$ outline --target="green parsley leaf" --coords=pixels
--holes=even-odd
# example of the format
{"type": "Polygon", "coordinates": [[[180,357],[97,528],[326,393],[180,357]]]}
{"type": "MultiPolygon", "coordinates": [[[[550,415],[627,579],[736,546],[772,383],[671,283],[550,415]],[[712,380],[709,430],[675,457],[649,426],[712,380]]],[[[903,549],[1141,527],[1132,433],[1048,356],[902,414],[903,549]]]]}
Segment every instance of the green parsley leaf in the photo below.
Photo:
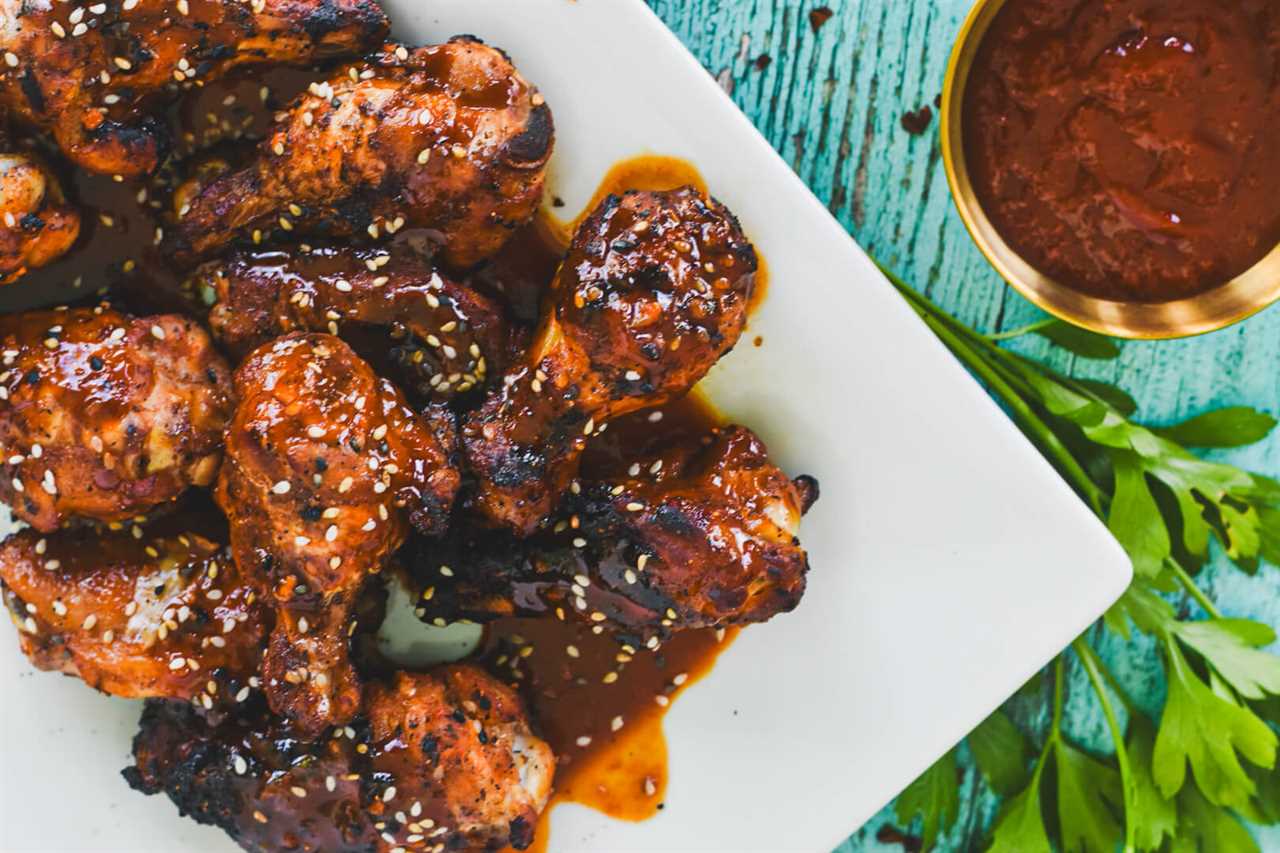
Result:
{"type": "Polygon", "coordinates": [[[1075,383],[1089,393],[1093,395],[1125,417],[1131,416],[1137,412],[1138,408],[1137,402],[1129,393],[1114,385],[1093,379],[1074,379],[1075,383]]]}
{"type": "Polygon", "coordinates": [[[1055,742],[1054,751],[1057,773],[1057,798],[1064,853],[1113,853],[1125,833],[1111,810],[1123,802],[1119,775],[1116,770],[1071,746],[1060,737],[1055,742]]]}
{"type": "Polygon", "coordinates": [[[1139,850],[1154,851],[1160,848],[1165,837],[1174,837],[1177,829],[1177,813],[1175,801],[1164,797],[1159,790],[1152,775],[1152,759],[1156,732],[1144,716],[1134,715],[1130,720],[1126,750],[1133,780],[1133,814],[1129,816],[1134,825],[1134,841],[1139,850]]]}
{"type": "Polygon", "coordinates": [[[1215,619],[1203,621],[1178,623],[1174,630],[1178,638],[1199,653],[1238,694],[1248,699],[1262,699],[1265,694],[1280,695],[1280,657],[1258,649],[1275,641],[1277,635],[1268,625],[1244,619],[1215,619]]]}
{"type": "Polygon", "coordinates": [[[1274,767],[1277,739],[1275,733],[1252,711],[1207,685],[1193,671],[1174,638],[1170,635],[1164,642],[1168,667],[1168,693],[1153,751],[1153,776],[1164,797],[1171,797],[1184,788],[1187,763],[1191,765],[1196,783],[1209,801],[1219,806],[1244,807],[1257,789],[1240,764],[1236,751],[1256,765],[1268,768],[1274,767]]]}
{"type": "Polygon", "coordinates": [[[1162,436],[1183,446],[1209,448],[1230,448],[1250,445],[1265,439],[1277,425],[1277,419],[1271,415],[1246,406],[1238,406],[1211,411],[1170,427],[1156,430],[1162,436]]]}
{"type": "Polygon", "coordinates": [[[1041,778],[1044,766],[1042,760],[1037,766],[1030,783],[1021,793],[1006,802],[998,815],[991,844],[988,853],[1053,853],[1045,826],[1041,806],[1041,778]]]}
{"type": "Polygon", "coordinates": [[[959,792],[958,773],[954,748],[945,754],[901,793],[895,802],[894,807],[897,818],[903,825],[910,825],[918,814],[922,817],[921,843],[926,850],[934,846],[940,832],[945,831],[954,821],[959,811],[959,792]]]}
{"type": "Polygon", "coordinates": [[[1120,355],[1119,347],[1112,339],[1058,320],[1046,326],[1036,329],[1035,333],[1049,340],[1053,343],[1079,356],[1092,359],[1107,360],[1114,359],[1120,355]]]}
{"type": "Polygon", "coordinates": [[[1232,853],[1255,853],[1259,848],[1246,829],[1230,811],[1212,806],[1194,786],[1186,786],[1178,797],[1178,831],[1170,846],[1170,853],[1216,853],[1223,850],[1232,853]]]}
{"type": "Polygon", "coordinates": [[[1115,490],[1108,519],[1108,527],[1124,547],[1133,561],[1135,573],[1148,578],[1158,575],[1171,552],[1171,544],[1168,530],[1146,480],[1146,475],[1135,453],[1123,451],[1113,451],[1112,456],[1115,479],[1115,490]]]}
{"type": "Polygon", "coordinates": [[[995,792],[1003,796],[1011,796],[1027,783],[1029,747],[1025,737],[1002,711],[997,710],[968,735],[967,742],[979,770],[995,792]]]}

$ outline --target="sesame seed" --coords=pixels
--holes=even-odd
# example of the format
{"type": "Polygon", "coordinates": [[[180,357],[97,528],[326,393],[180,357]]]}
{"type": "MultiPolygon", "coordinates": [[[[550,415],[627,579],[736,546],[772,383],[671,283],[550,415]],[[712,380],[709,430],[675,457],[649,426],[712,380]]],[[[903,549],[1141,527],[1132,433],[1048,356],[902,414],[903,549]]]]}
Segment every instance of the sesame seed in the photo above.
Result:
{"type": "Polygon", "coordinates": [[[668,706],[670,702],[669,697],[663,694],[659,694],[654,697],[656,702],[659,706],[666,707],[668,706]]]}
{"type": "Polygon", "coordinates": [[[187,662],[183,657],[179,656],[171,660],[169,664],[169,670],[176,670],[183,668],[187,662]]]}
{"type": "Polygon", "coordinates": [[[292,794],[296,797],[300,798],[304,798],[308,795],[305,789],[299,786],[291,786],[290,790],[292,794]]]}
{"type": "Polygon", "coordinates": [[[234,758],[234,766],[235,772],[239,775],[244,775],[248,769],[247,763],[242,756],[236,755],[234,758]]]}
{"type": "Polygon", "coordinates": [[[603,675],[602,682],[605,684],[611,684],[617,681],[619,676],[617,672],[611,671],[603,675]]]}
{"type": "Polygon", "coordinates": [[[637,502],[629,502],[626,506],[627,511],[636,512],[640,511],[644,509],[644,504],[637,502]]]}
{"type": "Polygon", "coordinates": [[[615,732],[620,730],[624,724],[623,716],[615,716],[611,722],[611,730],[615,732]]]}
{"type": "Polygon", "coordinates": [[[333,775],[329,775],[326,777],[325,784],[326,790],[332,793],[336,790],[336,779],[333,775]]]}
{"type": "Polygon", "coordinates": [[[352,477],[348,476],[341,481],[338,489],[339,493],[344,493],[350,490],[354,482],[352,477]]]}
{"type": "Polygon", "coordinates": [[[660,411],[651,412],[647,419],[649,422],[654,423],[661,421],[663,417],[663,413],[660,411]]]}
{"type": "Polygon", "coordinates": [[[5,64],[11,67],[17,67],[19,63],[18,57],[12,51],[6,51],[4,55],[5,64]]]}
{"type": "Polygon", "coordinates": [[[383,424],[373,430],[372,436],[376,440],[382,440],[387,433],[387,425],[383,424]]]}
{"type": "Polygon", "coordinates": [[[114,57],[113,60],[114,64],[121,70],[129,70],[133,67],[130,61],[123,57],[114,57]]]}
{"type": "Polygon", "coordinates": [[[580,548],[585,547],[587,543],[586,540],[580,537],[577,537],[572,540],[573,547],[580,548]]]}
{"type": "Polygon", "coordinates": [[[165,330],[158,325],[152,325],[150,331],[152,336],[159,340],[164,340],[166,336],[165,330]]]}
{"type": "Polygon", "coordinates": [[[454,577],[454,572],[450,567],[446,565],[441,565],[439,569],[440,574],[445,577],[454,577]]]}
{"type": "Polygon", "coordinates": [[[273,485],[272,488],[273,493],[279,495],[283,495],[289,492],[291,488],[290,482],[286,480],[280,480],[273,485]]]}
{"type": "Polygon", "coordinates": [[[576,739],[576,744],[580,747],[584,747],[589,746],[592,740],[589,736],[581,736],[576,739]]]}
{"type": "Polygon", "coordinates": [[[338,535],[338,529],[336,525],[330,525],[325,532],[325,537],[326,541],[331,542],[335,541],[338,535]]]}
{"type": "Polygon", "coordinates": [[[384,792],[382,798],[383,802],[390,802],[396,796],[396,790],[395,786],[389,786],[384,792]]]}

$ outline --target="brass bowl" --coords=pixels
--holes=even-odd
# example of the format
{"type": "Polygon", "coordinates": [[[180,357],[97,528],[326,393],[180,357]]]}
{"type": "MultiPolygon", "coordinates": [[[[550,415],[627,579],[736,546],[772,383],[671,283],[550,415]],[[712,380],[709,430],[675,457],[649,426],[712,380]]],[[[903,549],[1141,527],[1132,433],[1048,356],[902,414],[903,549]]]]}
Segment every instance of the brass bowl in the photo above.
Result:
{"type": "Polygon", "coordinates": [[[1007,244],[983,210],[972,185],[965,159],[963,112],[968,76],[983,38],[1006,0],[978,0],[960,31],[949,62],[944,85],[941,113],[941,143],[947,177],[958,211],[977,246],[1002,277],[1022,295],[1043,310],[1070,323],[1110,336],[1134,339],[1167,339],[1212,332],[1247,318],[1280,299],[1280,246],[1244,273],[1212,289],[1192,297],[1161,303],[1127,302],[1102,299],[1074,290],[1038,271],[1007,244]]]}

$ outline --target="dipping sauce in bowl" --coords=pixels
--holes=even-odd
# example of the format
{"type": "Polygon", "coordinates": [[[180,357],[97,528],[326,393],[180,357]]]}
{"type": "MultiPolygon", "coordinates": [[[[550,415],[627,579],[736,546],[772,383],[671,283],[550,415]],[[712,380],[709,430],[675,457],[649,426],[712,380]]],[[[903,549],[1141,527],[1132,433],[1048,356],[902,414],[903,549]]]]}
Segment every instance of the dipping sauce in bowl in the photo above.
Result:
{"type": "Polygon", "coordinates": [[[1152,303],[1186,299],[1221,286],[1255,266],[1280,245],[1280,5],[1274,0],[1007,0],[994,16],[973,58],[961,103],[964,154],[973,190],[987,217],[1004,241],[1033,268],[1063,285],[1104,301],[1152,303]]]}

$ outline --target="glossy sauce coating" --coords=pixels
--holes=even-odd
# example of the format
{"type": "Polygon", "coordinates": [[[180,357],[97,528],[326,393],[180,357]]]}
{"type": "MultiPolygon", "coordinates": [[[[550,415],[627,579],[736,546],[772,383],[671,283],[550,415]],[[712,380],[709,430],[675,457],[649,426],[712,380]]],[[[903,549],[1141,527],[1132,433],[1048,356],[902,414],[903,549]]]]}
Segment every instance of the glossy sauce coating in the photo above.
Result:
{"type": "Polygon", "coordinates": [[[18,631],[22,649],[37,667],[78,676],[92,687],[120,697],[192,700],[206,711],[231,700],[256,674],[270,620],[255,579],[242,577],[224,546],[193,531],[182,529],[179,518],[134,533],[91,530],[65,531],[47,535],[25,529],[0,545],[0,573],[5,601],[18,631]]]}
{"type": "Polygon", "coordinates": [[[377,43],[386,34],[387,19],[373,0],[185,0],[133,0],[96,3],[36,3],[6,0],[1,5],[0,51],[6,59],[0,67],[0,103],[24,121],[50,132],[64,153],[84,169],[104,174],[136,176],[151,172],[162,159],[166,142],[160,124],[149,112],[156,102],[245,66],[268,63],[305,64],[328,57],[355,54],[377,43]]]}
{"type": "Polygon", "coordinates": [[[1032,265],[1067,286],[1107,299],[1156,302],[1188,297],[1221,284],[1247,270],[1280,244],[1280,49],[1280,14],[1271,0],[1068,0],[1010,0],[995,18],[970,72],[964,107],[966,160],[980,201],[1001,235],[1032,265]]]}
{"type": "Polygon", "coordinates": [[[515,343],[500,305],[450,275],[441,273],[425,257],[404,244],[384,248],[315,247],[308,251],[239,253],[207,264],[198,274],[199,285],[214,302],[209,319],[214,336],[234,353],[243,354],[277,336],[294,330],[325,331],[341,336],[378,367],[385,366],[400,388],[426,400],[447,400],[485,383],[491,372],[501,372],[511,358],[515,343]]]}
{"type": "Polygon", "coordinates": [[[326,80],[316,82],[285,112],[248,166],[181,189],[176,199],[178,221],[171,248],[180,259],[208,255],[239,235],[261,241],[279,230],[365,236],[378,240],[407,226],[432,229],[446,265],[464,269],[495,253],[515,229],[530,222],[539,205],[554,133],[550,111],[543,99],[499,51],[462,36],[446,44],[413,49],[391,43],[364,62],[348,66],[326,80]]]}
{"type": "MultiPolygon", "coordinates": [[[[22,277],[30,269],[47,265],[68,251],[79,235],[81,220],[79,211],[67,203],[60,183],[45,163],[31,153],[13,150],[0,152],[0,284],[10,283],[22,277]]],[[[9,147],[5,133],[0,128],[0,148],[9,147]]]]}
{"type": "Polygon", "coordinates": [[[463,420],[462,435],[468,461],[478,480],[474,505],[493,524],[527,536],[541,524],[570,482],[588,438],[613,418],[685,394],[737,341],[745,325],[756,262],[755,253],[730,212],[692,187],[663,192],[632,192],[606,197],[580,225],[548,293],[543,327],[523,363],[512,368],[480,409],[463,420]]]}
{"type": "Polygon", "coordinates": [[[253,351],[236,371],[236,389],[241,401],[227,431],[227,459],[220,472],[215,497],[230,523],[232,552],[243,573],[261,575],[280,611],[264,663],[264,683],[273,708],[311,735],[354,716],[359,700],[358,679],[348,658],[347,640],[360,590],[404,540],[410,525],[427,534],[443,531],[460,476],[451,463],[453,428],[449,415],[420,416],[389,381],[381,378],[340,339],[326,334],[291,333],[253,351]]]}
{"type": "Polygon", "coordinates": [[[147,794],[163,791],[200,822],[216,824],[247,850],[269,853],[284,850],[314,853],[384,853],[395,850],[429,851],[494,849],[509,842],[521,850],[529,844],[536,816],[548,798],[554,761],[546,744],[531,734],[521,701],[510,689],[473,666],[446,666],[424,674],[399,674],[389,683],[372,684],[367,688],[362,718],[317,738],[302,737],[284,721],[270,717],[255,695],[220,726],[210,727],[182,706],[149,703],[134,743],[135,765],[124,772],[131,785],[147,794]]]}
{"type": "Polygon", "coordinates": [[[222,431],[231,413],[231,390],[227,366],[202,328],[187,318],[171,315],[135,318],[103,306],[0,316],[0,452],[4,453],[0,497],[21,519],[46,532],[80,518],[117,523],[176,500],[188,487],[211,485],[221,459],[222,431]]]}

